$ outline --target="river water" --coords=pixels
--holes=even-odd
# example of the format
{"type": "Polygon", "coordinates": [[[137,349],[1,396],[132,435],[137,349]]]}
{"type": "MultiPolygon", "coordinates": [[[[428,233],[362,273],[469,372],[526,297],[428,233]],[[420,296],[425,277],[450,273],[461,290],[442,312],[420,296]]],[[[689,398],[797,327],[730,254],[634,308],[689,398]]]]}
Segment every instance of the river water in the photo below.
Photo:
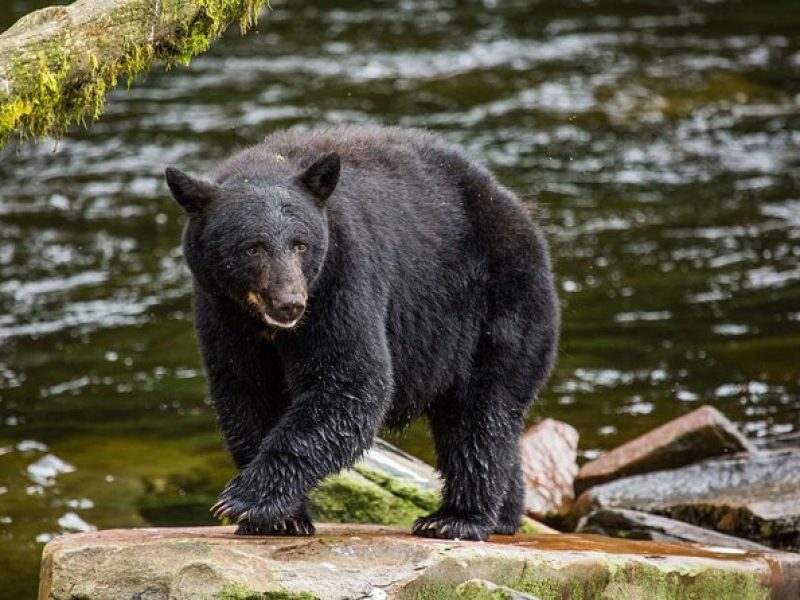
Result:
{"type": "MultiPolygon", "coordinates": [[[[165,191],[163,168],[174,164],[200,175],[228,154],[280,127],[339,122],[377,123],[432,128],[492,166],[501,180],[533,204],[551,242],[563,306],[563,339],[558,367],[531,416],[560,418],[579,428],[583,460],[706,402],[722,409],[749,437],[768,445],[800,431],[800,4],[796,0],[728,1],[471,1],[437,0],[274,3],[256,31],[241,39],[235,29],[188,68],[156,69],[130,89],[112,92],[103,118],[89,130],[75,129],[56,145],[51,141],[10,147],[0,153],[0,594],[32,597],[42,544],[59,532],[153,524],[211,523],[205,510],[232,472],[208,405],[191,324],[189,282],[178,243],[184,216],[165,191]]],[[[431,462],[433,458],[426,430],[419,423],[393,441],[431,462]]],[[[45,2],[14,0],[0,17],[0,29],[45,2]]]]}

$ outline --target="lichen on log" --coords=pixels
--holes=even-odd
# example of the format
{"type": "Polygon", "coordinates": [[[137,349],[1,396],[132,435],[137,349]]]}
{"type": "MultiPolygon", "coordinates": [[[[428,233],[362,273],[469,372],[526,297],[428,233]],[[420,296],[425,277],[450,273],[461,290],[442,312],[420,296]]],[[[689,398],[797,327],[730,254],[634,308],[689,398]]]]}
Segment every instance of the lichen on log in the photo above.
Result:
{"type": "Polygon", "coordinates": [[[161,59],[168,68],[177,64],[187,64],[192,57],[206,50],[231,23],[238,21],[242,34],[254,25],[267,0],[79,0],[70,5],[48,7],[26,15],[0,35],[0,148],[16,135],[21,139],[60,135],[74,122],[84,123],[96,120],[102,112],[106,91],[124,80],[129,86],[134,78],[161,59]]]}

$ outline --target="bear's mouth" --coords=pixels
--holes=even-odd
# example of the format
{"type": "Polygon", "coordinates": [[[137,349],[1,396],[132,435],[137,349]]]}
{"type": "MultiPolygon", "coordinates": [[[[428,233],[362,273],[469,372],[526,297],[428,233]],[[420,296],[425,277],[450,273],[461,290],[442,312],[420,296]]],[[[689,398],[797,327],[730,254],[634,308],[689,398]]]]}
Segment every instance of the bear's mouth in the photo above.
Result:
{"type": "Polygon", "coordinates": [[[283,329],[289,329],[295,326],[300,319],[299,317],[291,321],[286,322],[277,320],[271,316],[265,311],[262,311],[261,315],[264,322],[269,326],[278,328],[283,329]]]}
{"type": "Polygon", "coordinates": [[[262,321],[268,326],[280,329],[290,329],[294,327],[302,317],[302,313],[292,320],[288,321],[277,319],[269,314],[266,303],[260,295],[253,291],[247,293],[247,303],[257,311],[261,317],[262,321]]]}

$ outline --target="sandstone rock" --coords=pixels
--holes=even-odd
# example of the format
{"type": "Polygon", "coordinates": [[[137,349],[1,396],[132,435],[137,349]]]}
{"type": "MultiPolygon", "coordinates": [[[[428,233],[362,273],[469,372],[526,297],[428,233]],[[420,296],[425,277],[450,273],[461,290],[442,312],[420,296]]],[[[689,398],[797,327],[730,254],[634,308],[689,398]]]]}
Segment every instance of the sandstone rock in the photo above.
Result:
{"type": "MultiPolygon", "coordinates": [[[[778,552],[760,553],[737,551],[722,552],[679,544],[619,540],[589,535],[567,535],[499,537],[484,543],[426,540],[379,526],[320,525],[318,536],[307,538],[233,536],[233,527],[174,528],[102,531],[54,538],[43,550],[39,600],[146,598],[150,600],[277,598],[302,599],[379,598],[409,600],[413,598],[457,599],[478,584],[467,581],[478,579],[544,600],[559,598],[735,598],[743,600],[774,598],[795,599],[800,596],[800,556],[778,552]]],[[[490,595],[498,590],[484,586],[490,595]]]]}
{"type": "Polygon", "coordinates": [[[592,486],[622,477],[665,469],[671,469],[687,465],[706,458],[731,453],[755,451],[755,447],[746,439],[724,415],[711,406],[702,406],[696,410],[675,419],[583,465],[575,479],[575,493],[579,494],[592,486]]]}
{"type": "Polygon", "coordinates": [[[693,524],[715,529],[721,532],[749,539],[775,547],[793,550],[800,550],[800,449],[790,449],[712,459],[678,469],[661,471],[630,477],[593,487],[582,494],[572,507],[574,516],[584,516],[599,508],[624,508],[656,513],[693,524]]]}
{"type": "Polygon", "coordinates": [[[720,533],[716,531],[692,525],[665,517],[628,509],[600,509],[581,519],[575,532],[591,533],[627,539],[693,543],[722,548],[731,548],[757,552],[769,552],[769,547],[744,539],[720,533]]]}
{"type": "Polygon", "coordinates": [[[573,481],[578,470],[576,461],[579,433],[568,424],[551,419],[544,419],[529,429],[524,435],[520,443],[522,468],[526,487],[525,510],[531,516],[538,519],[544,519],[563,516],[568,513],[573,499],[573,481]]]}

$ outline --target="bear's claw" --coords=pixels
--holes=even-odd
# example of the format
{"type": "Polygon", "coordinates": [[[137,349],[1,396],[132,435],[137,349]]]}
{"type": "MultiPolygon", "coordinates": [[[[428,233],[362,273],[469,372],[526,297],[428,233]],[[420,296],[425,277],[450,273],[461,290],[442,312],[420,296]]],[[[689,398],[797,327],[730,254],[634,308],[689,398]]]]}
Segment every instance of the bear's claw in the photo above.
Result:
{"type": "Polygon", "coordinates": [[[272,524],[258,524],[245,520],[241,522],[235,533],[238,535],[265,535],[288,536],[310,536],[314,534],[315,530],[314,525],[307,516],[293,516],[272,524]]]}
{"type": "Polygon", "coordinates": [[[417,519],[412,529],[412,533],[417,536],[444,539],[451,539],[483,541],[487,539],[491,529],[484,519],[478,516],[434,514],[417,519]]]}

